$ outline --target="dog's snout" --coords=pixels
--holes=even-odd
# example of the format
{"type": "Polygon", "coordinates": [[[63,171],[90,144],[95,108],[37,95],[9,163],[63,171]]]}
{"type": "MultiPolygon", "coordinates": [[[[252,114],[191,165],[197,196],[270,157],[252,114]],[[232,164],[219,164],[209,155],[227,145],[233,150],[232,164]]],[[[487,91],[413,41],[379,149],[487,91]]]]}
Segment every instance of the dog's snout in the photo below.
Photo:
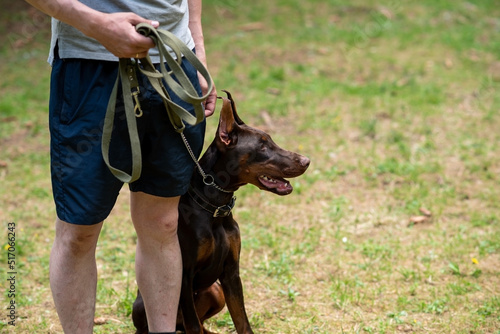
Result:
{"type": "Polygon", "coordinates": [[[298,161],[298,162],[303,168],[307,168],[308,167],[310,163],[310,159],[304,156],[299,156],[298,161]]]}

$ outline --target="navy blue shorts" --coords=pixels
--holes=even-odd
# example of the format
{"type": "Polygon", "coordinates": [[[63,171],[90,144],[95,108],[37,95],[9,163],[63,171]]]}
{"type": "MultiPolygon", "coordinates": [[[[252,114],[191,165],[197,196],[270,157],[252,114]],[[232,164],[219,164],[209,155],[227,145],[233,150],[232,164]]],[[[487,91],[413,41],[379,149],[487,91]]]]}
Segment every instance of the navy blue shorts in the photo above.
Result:
{"type": "MultiPolygon", "coordinates": [[[[51,169],[53,193],[58,218],[69,223],[81,225],[92,225],[103,221],[111,212],[123,183],[112,175],[102,158],[101,141],[103,124],[109,97],[117,76],[118,63],[79,59],[60,59],[56,57],[52,67],[49,112],[49,121],[51,137],[51,169]]],[[[135,192],[139,191],[161,197],[172,197],[185,194],[194,169],[194,164],[182,141],[181,136],[172,128],[162,100],[142,74],[137,72],[140,85],[140,102],[144,115],[137,119],[142,151],[142,173],[140,178],[129,185],[131,191],[135,192]]],[[[110,161],[112,166],[131,173],[131,157],[129,140],[120,87],[117,99],[116,115],[110,149],[110,161]]],[[[205,122],[195,126],[187,125],[184,132],[196,156],[201,153],[205,131],[205,122]]],[[[196,70],[184,59],[183,68],[197,90],[201,92],[196,70]]],[[[170,90],[170,95],[174,101],[189,110],[193,108],[179,100],[170,90]]]]}

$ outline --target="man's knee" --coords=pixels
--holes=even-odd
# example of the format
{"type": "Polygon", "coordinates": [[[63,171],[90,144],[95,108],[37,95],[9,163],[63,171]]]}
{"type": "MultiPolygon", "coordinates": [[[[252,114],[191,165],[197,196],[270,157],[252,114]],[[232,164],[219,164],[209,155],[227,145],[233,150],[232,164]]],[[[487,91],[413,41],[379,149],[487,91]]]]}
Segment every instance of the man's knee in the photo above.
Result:
{"type": "Polygon", "coordinates": [[[144,238],[161,241],[167,240],[174,237],[177,238],[178,210],[178,198],[165,198],[157,197],[141,193],[132,193],[132,218],[137,234],[140,239],[144,238]]]}
{"type": "Polygon", "coordinates": [[[70,224],[57,219],[56,224],[56,234],[54,244],[59,250],[74,256],[84,255],[95,251],[96,246],[100,231],[102,226],[102,222],[98,224],[89,226],[77,225],[70,224]]]}
{"type": "Polygon", "coordinates": [[[137,234],[139,238],[146,238],[161,241],[167,240],[171,238],[177,238],[178,212],[176,210],[172,211],[161,212],[154,214],[152,213],[144,215],[140,217],[135,217],[134,222],[137,234]]]}

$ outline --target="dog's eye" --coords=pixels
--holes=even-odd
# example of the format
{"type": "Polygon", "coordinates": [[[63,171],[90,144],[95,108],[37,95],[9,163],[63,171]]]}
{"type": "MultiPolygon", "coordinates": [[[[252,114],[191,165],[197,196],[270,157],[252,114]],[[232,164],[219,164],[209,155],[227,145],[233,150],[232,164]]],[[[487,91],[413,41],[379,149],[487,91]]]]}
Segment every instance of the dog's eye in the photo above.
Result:
{"type": "Polygon", "coordinates": [[[270,142],[268,137],[264,136],[262,136],[260,140],[260,150],[261,152],[265,152],[269,149],[270,145],[270,142]]]}

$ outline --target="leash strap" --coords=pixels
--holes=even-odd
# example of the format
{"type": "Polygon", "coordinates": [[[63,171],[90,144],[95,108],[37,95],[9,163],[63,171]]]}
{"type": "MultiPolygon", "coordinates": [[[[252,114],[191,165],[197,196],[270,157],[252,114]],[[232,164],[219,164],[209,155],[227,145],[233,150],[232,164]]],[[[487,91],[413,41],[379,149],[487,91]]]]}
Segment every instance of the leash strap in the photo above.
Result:
{"type": "Polygon", "coordinates": [[[124,183],[131,183],[139,178],[142,170],[142,158],[136,118],[142,116],[142,110],[138,100],[139,88],[135,70],[140,70],[148,79],[153,87],[162,98],[170,121],[176,131],[182,135],[186,124],[195,125],[203,121],[205,117],[202,102],[206,100],[213,88],[213,82],[207,69],[189,48],[173,34],[167,31],[155,28],[148,24],[142,23],[136,26],[136,30],[143,35],[152,39],[158,49],[160,57],[160,71],[156,70],[149,56],[139,59],[140,65],[130,59],[119,59],[119,72],[108,103],[103,129],[102,144],[102,153],[104,161],[114,176],[124,183]],[[132,158],[132,172],[129,174],[111,165],[109,159],[109,149],[114,120],[118,87],[121,81],[125,111],[131,146],[132,158]],[[200,97],[181,66],[183,55],[208,83],[209,87],[206,95],[200,97]],[[172,101],[162,81],[182,100],[194,106],[194,116],[184,108],[172,101]],[[175,53],[177,60],[168,51],[167,46],[175,53]],[[170,70],[165,67],[166,62],[170,70]]]}
{"type": "Polygon", "coordinates": [[[141,151],[136,119],[131,91],[132,85],[138,89],[138,82],[135,73],[134,63],[129,59],[119,59],[119,72],[109,100],[105,117],[103,128],[102,141],[101,146],[103,159],[113,175],[123,182],[132,182],[138,179],[141,173],[142,168],[141,157],[141,151]],[[109,160],[109,149],[111,140],[111,136],[114,124],[116,101],[119,83],[121,80],[125,112],[130,139],[132,158],[132,171],[130,175],[119,169],[112,167],[109,160]]]}

